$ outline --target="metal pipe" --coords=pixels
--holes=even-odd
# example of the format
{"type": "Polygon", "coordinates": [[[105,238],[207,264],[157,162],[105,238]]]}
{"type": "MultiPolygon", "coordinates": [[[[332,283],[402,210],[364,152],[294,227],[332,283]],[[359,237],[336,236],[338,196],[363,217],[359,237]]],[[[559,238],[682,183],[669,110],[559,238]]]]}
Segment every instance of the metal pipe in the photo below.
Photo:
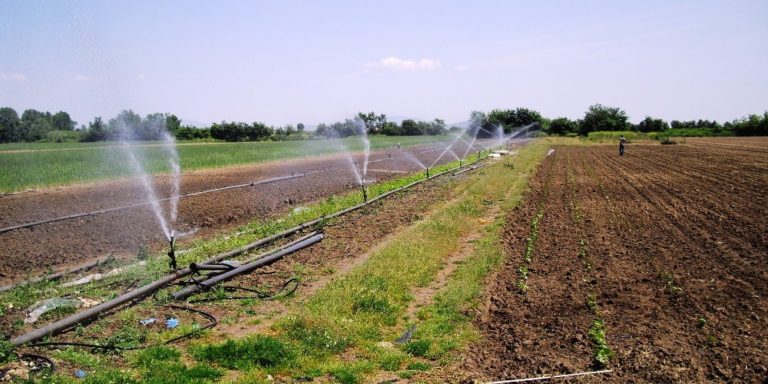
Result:
{"type": "Polygon", "coordinates": [[[214,285],[232,278],[238,275],[252,271],[258,268],[270,265],[287,255],[293,253],[310,246],[322,240],[324,235],[319,233],[294,244],[283,248],[275,252],[267,253],[263,256],[251,262],[229,271],[215,276],[209,279],[190,286],[170,295],[177,300],[182,300],[204,289],[210,288],[214,285]]]}

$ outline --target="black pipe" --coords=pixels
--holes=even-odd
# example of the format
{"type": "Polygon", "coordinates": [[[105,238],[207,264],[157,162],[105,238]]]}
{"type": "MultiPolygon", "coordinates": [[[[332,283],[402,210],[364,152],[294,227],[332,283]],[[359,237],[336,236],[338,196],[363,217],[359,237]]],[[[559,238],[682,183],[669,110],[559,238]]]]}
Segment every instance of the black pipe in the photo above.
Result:
{"type": "Polygon", "coordinates": [[[200,291],[211,287],[216,284],[230,279],[238,275],[252,271],[258,268],[270,265],[287,255],[293,253],[310,246],[322,240],[324,235],[320,233],[288,247],[283,248],[278,251],[263,257],[259,258],[252,262],[243,265],[230,271],[217,275],[209,279],[190,286],[170,295],[177,300],[182,300],[200,291]]]}

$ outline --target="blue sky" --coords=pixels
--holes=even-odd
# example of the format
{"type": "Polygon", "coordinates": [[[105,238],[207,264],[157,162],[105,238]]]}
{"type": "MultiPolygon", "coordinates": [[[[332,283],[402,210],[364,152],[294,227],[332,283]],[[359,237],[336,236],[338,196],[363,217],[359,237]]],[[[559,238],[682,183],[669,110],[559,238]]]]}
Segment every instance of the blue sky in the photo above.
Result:
{"type": "Polygon", "coordinates": [[[96,116],[111,117],[124,108],[140,113],[171,112],[188,122],[207,123],[224,120],[260,121],[273,125],[331,122],[365,111],[424,119],[439,117],[449,122],[464,121],[472,110],[524,107],[536,109],[546,116],[580,118],[591,103],[622,107],[635,122],[649,115],[670,120],[715,119],[721,122],[768,110],[768,1],[246,1],[244,1],[0,1],[0,106],[68,112],[81,124],[96,116]]]}

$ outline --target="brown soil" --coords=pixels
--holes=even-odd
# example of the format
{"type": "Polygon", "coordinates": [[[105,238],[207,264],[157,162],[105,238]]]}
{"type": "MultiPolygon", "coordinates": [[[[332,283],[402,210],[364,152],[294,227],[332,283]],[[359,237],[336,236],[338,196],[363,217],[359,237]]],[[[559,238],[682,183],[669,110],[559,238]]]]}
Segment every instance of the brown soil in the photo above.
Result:
{"type": "MultiPolygon", "coordinates": [[[[185,194],[297,173],[308,173],[304,177],[267,184],[203,194],[180,200],[177,230],[200,229],[194,237],[204,237],[233,228],[251,221],[284,214],[294,208],[332,195],[358,189],[347,158],[339,156],[328,156],[320,158],[293,160],[276,163],[185,173],[182,179],[181,193],[185,194]]],[[[142,246],[158,251],[167,244],[155,216],[148,205],[140,207],[62,221],[16,230],[0,234],[3,246],[0,252],[0,285],[23,279],[29,275],[41,273],[48,269],[59,270],[112,254],[124,258],[134,257],[142,246]]],[[[0,228],[79,213],[146,202],[146,194],[137,180],[117,181],[43,190],[0,196],[0,228]]],[[[399,176],[402,172],[416,172],[421,167],[403,155],[402,151],[392,149],[372,153],[368,178],[379,181],[399,176]]],[[[426,146],[406,149],[426,164],[431,164],[443,150],[426,146]]],[[[169,187],[167,177],[155,177],[153,181],[158,187],[158,197],[168,196],[169,187]]],[[[450,156],[446,154],[440,162],[448,161],[450,156]]],[[[356,156],[355,161],[361,161],[361,156],[356,156]]]]}
{"type": "Polygon", "coordinates": [[[454,380],[479,378],[497,380],[593,370],[593,345],[586,333],[598,315],[605,321],[607,343],[616,354],[608,366],[613,373],[581,379],[598,382],[763,382],[768,376],[768,353],[765,348],[768,337],[768,198],[765,193],[768,182],[768,139],[750,141],[728,142],[710,141],[678,145],[629,145],[625,157],[619,157],[614,146],[580,147],[559,147],[540,167],[523,204],[509,214],[505,235],[508,258],[501,272],[489,283],[487,305],[477,322],[485,338],[466,354],[454,380]],[[527,294],[522,294],[516,286],[532,218],[540,208],[543,213],[530,271],[527,294]],[[589,308],[586,303],[590,293],[596,296],[598,311],[589,308]],[[578,253],[582,239],[587,254],[578,253]]]}

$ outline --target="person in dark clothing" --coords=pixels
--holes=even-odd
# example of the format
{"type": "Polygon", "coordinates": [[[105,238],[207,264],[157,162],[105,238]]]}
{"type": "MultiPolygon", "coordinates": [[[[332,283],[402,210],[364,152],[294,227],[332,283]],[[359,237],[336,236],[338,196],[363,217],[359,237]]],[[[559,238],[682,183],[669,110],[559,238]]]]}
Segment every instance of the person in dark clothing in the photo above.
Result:
{"type": "Polygon", "coordinates": [[[625,145],[627,142],[626,138],[622,135],[620,137],[620,141],[619,152],[620,156],[622,156],[624,155],[625,145]]]}

